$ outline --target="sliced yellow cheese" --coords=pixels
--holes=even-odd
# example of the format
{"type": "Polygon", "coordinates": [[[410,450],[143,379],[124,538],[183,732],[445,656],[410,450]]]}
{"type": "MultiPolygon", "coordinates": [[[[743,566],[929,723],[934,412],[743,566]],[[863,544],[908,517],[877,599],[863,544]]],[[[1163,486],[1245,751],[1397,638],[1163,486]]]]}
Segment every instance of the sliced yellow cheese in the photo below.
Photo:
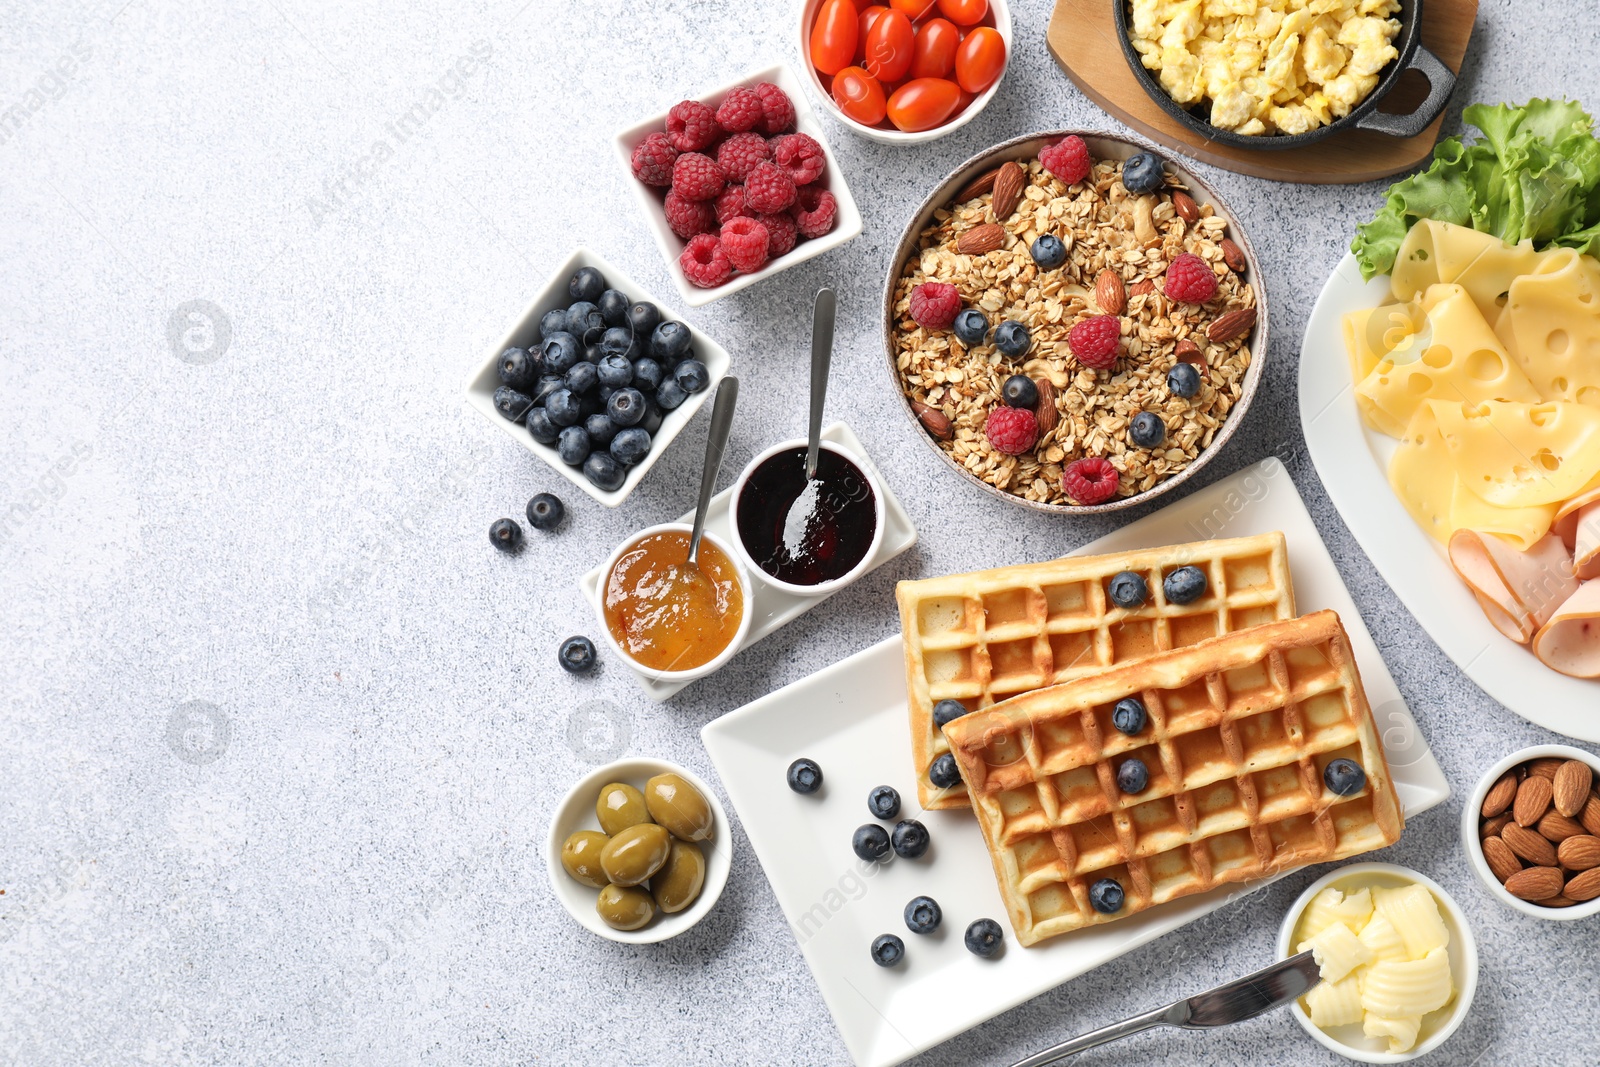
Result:
{"type": "Polygon", "coordinates": [[[1600,408],[1566,402],[1527,403],[1490,400],[1477,406],[1440,400],[1428,400],[1458,476],[1466,487],[1488,502],[1501,507],[1521,507],[1560,503],[1584,489],[1600,472],[1600,408]]]}
{"type": "Polygon", "coordinates": [[[1430,891],[1418,883],[1396,888],[1379,888],[1374,891],[1374,902],[1376,913],[1384,917],[1399,931],[1411,958],[1417,959],[1437,948],[1448,946],[1449,934],[1430,891]]]}
{"type": "Polygon", "coordinates": [[[1511,285],[1507,302],[1498,324],[1500,337],[1507,339],[1512,355],[1546,400],[1563,400],[1600,407],[1600,262],[1568,248],[1552,252],[1540,272],[1518,277],[1511,285]]]}
{"type": "Polygon", "coordinates": [[[1388,1052],[1395,1054],[1407,1052],[1414,1048],[1421,1026],[1421,1015],[1415,1015],[1397,1018],[1393,1018],[1367,1013],[1363,1021],[1363,1030],[1366,1036],[1372,1038],[1386,1038],[1388,1043],[1388,1052]]]}
{"type": "Polygon", "coordinates": [[[1535,505],[1518,508],[1504,508],[1489,503],[1465,487],[1458,478],[1454,478],[1449,517],[1452,533],[1465,529],[1501,537],[1520,550],[1527,551],[1544,538],[1550,529],[1556,512],[1555,504],[1535,505]]]}
{"type": "Polygon", "coordinates": [[[1486,319],[1495,318],[1501,299],[1518,276],[1534,273],[1551,253],[1534,251],[1530,240],[1511,246],[1494,236],[1467,227],[1424,219],[1413,226],[1400,246],[1391,275],[1391,288],[1396,300],[1410,301],[1437,283],[1457,284],[1465,288],[1486,319]]]}
{"type": "Polygon", "coordinates": [[[1419,304],[1409,302],[1386,304],[1378,307],[1351,311],[1342,319],[1347,353],[1350,360],[1353,382],[1359,383],[1372,372],[1380,361],[1396,350],[1407,348],[1426,324],[1424,312],[1419,304]]]}

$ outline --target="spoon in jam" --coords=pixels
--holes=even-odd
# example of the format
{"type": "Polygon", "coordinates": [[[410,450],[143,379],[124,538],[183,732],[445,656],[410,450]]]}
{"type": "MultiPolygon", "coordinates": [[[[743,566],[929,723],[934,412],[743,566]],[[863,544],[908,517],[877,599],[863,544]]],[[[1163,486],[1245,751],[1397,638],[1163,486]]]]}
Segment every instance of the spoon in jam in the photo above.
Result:
{"type": "Polygon", "coordinates": [[[724,376],[718,386],[713,407],[698,501],[694,518],[687,560],[689,564],[697,566],[697,557],[703,534],[706,516],[728,441],[739,389],[739,380],[732,376],[724,376]]]}
{"type": "Polygon", "coordinates": [[[809,428],[806,458],[806,484],[791,504],[785,517],[780,544],[792,559],[801,559],[819,516],[822,487],[818,479],[818,468],[823,411],[830,369],[836,311],[836,293],[830,288],[823,288],[815,296],[813,320],[809,428]]]}

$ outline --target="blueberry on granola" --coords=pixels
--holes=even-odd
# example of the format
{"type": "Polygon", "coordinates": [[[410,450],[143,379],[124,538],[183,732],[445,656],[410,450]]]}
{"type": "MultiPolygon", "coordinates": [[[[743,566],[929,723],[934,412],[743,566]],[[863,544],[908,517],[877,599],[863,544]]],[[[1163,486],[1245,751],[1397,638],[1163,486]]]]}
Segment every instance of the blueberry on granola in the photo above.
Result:
{"type": "Polygon", "coordinates": [[[1035,382],[1025,375],[1018,374],[1009,376],[1002,385],[1002,396],[1006,404],[1011,407],[1032,409],[1037,406],[1039,395],[1038,388],[1035,382]]]}
{"type": "Polygon", "coordinates": [[[1026,354],[1031,346],[1031,336],[1025,324],[1015,320],[1007,320],[996,327],[994,333],[994,343],[1001,353],[1010,358],[1018,358],[1026,354]]]}
{"type": "Polygon", "coordinates": [[[1186,399],[1192,398],[1199,393],[1202,378],[1196,367],[1189,363],[1178,363],[1167,373],[1167,384],[1170,392],[1175,396],[1186,399]]]}
{"type": "Polygon", "coordinates": [[[1138,196],[1152,193],[1161,188],[1165,179],[1162,158],[1150,152],[1140,152],[1124,162],[1122,180],[1124,186],[1129,193],[1138,196]]]}
{"type": "Polygon", "coordinates": [[[1036,265],[1043,270],[1053,270],[1058,268],[1066,261],[1067,251],[1063,242],[1053,234],[1045,233],[1036,238],[1030,247],[1030,253],[1036,265]]]}
{"type": "Polygon", "coordinates": [[[989,321],[982,311],[975,308],[969,308],[960,312],[954,321],[954,331],[958,339],[969,348],[984,344],[989,334],[989,321]]]}
{"type": "Polygon", "coordinates": [[[1129,435],[1134,444],[1142,448],[1153,449],[1162,445],[1166,438],[1166,426],[1159,416],[1146,410],[1135,415],[1129,425],[1129,435]]]}

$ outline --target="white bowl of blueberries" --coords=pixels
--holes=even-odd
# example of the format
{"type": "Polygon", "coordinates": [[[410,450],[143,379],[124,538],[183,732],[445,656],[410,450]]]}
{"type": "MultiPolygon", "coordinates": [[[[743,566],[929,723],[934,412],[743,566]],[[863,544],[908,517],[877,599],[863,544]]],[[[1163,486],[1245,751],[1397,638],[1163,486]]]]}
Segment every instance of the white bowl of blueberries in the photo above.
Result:
{"type": "Polygon", "coordinates": [[[594,252],[580,247],[557,269],[509,331],[466,382],[466,401],[598,502],[612,508],[624,500],[703,403],[730,365],[727,351],[670,316],[650,294],[594,252]]]}

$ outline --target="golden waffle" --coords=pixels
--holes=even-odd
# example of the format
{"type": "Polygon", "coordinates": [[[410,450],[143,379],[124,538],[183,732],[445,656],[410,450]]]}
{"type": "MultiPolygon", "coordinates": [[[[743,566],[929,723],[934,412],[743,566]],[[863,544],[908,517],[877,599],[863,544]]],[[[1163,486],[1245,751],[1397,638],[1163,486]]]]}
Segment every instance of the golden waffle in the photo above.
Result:
{"type": "Polygon", "coordinates": [[[929,781],[928,768],[949,747],[933,723],[932,708],[941,699],[955,699],[974,711],[1027,691],[1076,679],[1144,656],[1194,644],[1223,633],[1294,616],[1295,608],[1283,534],[1274,533],[1097,556],[1068,557],[1049,562],[901,583],[896,589],[903,629],[912,745],[920,804],[926,809],[967,808],[966,788],[959,782],[943,791],[929,781]],[[1161,589],[1164,575],[1186,564],[1200,567],[1208,574],[1207,594],[1187,606],[1168,603],[1161,589]],[[1124,569],[1144,575],[1152,596],[1140,608],[1120,609],[1110,602],[1105,585],[1124,569]]]}
{"type": "Polygon", "coordinates": [[[1175,898],[1383,847],[1398,840],[1404,821],[1346,634],[1335,612],[1324,611],[1299,619],[1271,623],[1022,696],[950,722],[945,729],[981,825],[1017,938],[1024,945],[1086,926],[1113,921],[1175,898]],[[1325,765],[1344,756],[1365,768],[1367,785],[1351,797],[1335,795],[1322,781],[1325,765]],[[1149,716],[1143,731],[1129,737],[1110,724],[1114,703],[1130,695],[1143,699],[1149,716]],[[1123,908],[1109,916],[1091,908],[1088,888],[1101,878],[1114,878],[1126,892],[1123,908]],[[1140,757],[1149,771],[1149,785],[1136,795],[1122,793],[1116,782],[1117,768],[1129,757],[1140,757]]]}

